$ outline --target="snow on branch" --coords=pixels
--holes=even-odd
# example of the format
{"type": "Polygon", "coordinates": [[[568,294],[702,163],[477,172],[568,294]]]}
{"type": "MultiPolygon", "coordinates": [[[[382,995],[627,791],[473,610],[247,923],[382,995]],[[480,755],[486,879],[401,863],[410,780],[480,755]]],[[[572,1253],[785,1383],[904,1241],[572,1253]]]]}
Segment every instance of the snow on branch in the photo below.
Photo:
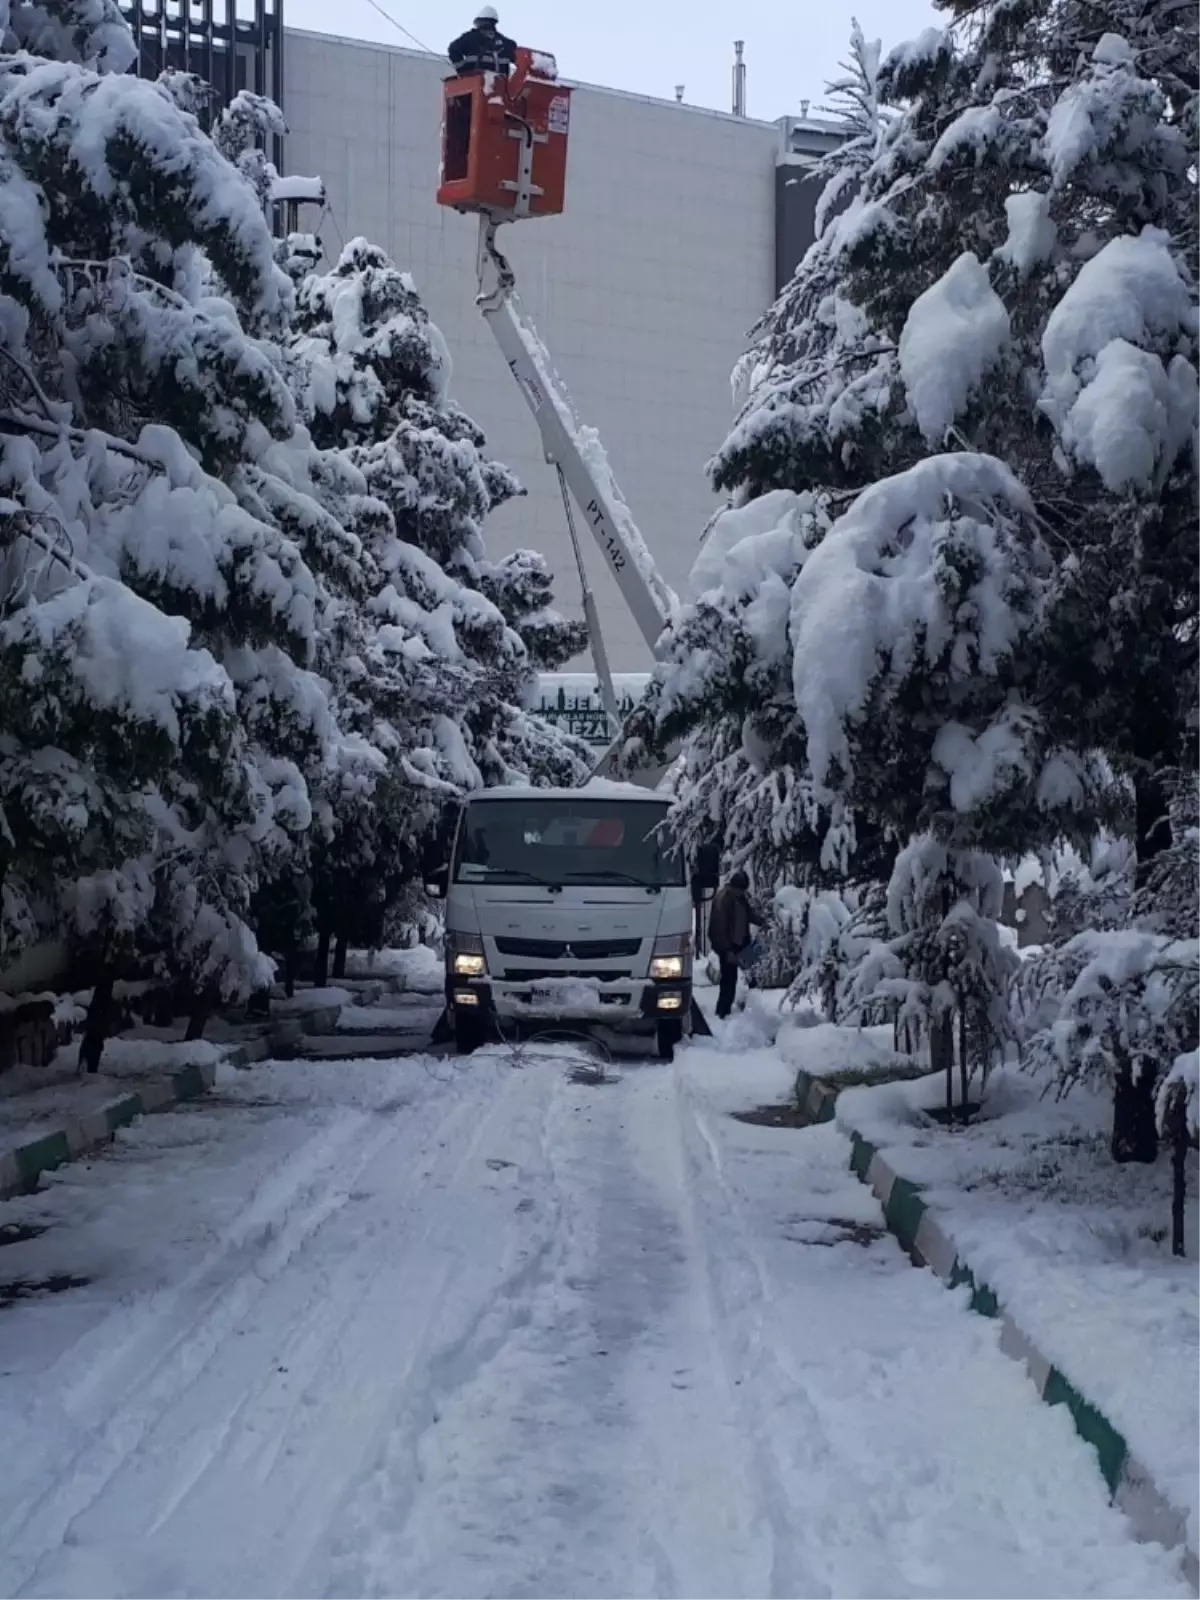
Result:
{"type": "Polygon", "coordinates": [[[849,727],[864,715],[872,692],[895,693],[913,674],[935,669],[960,679],[992,674],[1018,646],[1037,614],[1039,577],[1034,550],[1021,539],[1021,522],[1033,514],[1031,497],[1007,466],[995,458],[965,453],[935,456],[866,490],[808,557],[792,588],[790,623],[794,648],[793,682],[797,711],[804,725],[813,779],[819,790],[832,791],[854,768],[849,727]]]}

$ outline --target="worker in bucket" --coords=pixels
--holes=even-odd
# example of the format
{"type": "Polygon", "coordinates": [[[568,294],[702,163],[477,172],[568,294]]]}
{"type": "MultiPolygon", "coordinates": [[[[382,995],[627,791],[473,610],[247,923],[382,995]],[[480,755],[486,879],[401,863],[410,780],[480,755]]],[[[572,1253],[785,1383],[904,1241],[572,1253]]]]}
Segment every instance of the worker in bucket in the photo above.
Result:
{"type": "Polygon", "coordinates": [[[477,11],[472,28],[451,42],[448,49],[449,58],[459,77],[486,72],[507,74],[516,61],[516,46],[514,41],[499,32],[497,11],[492,5],[483,5],[477,11]]]}
{"type": "Polygon", "coordinates": [[[739,869],[733,873],[727,883],[719,889],[714,897],[709,921],[709,942],[719,961],[720,969],[719,991],[716,1012],[717,1018],[727,1018],[732,1011],[736,995],[739,970],[743,968],[752,949],[751,928],[763,925],[764,920],[748,899],[749,880],[746,873],[739,869]]]}

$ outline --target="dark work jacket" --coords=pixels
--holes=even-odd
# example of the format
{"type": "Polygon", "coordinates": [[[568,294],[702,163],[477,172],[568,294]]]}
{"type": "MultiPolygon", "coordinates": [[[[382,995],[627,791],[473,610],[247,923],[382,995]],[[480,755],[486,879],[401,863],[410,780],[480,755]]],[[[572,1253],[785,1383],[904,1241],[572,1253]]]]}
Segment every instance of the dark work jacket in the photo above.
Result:
{"type": "Polygon", "coordinates": [[[460,76],[487,71],[506,73],[509,67],[515,65],[516,42],[497,31],[472,28],[451,42],[447,55],[460,76]]]}
{"type": "Polygon", "coordinates": [[[712,947],[718,954],[733,955],[745,948],[750,941],[750,926],[761,924],[762,919],[749,902],[744,892],[725,885],[716,892],[711,909],[709,924],[709,940],[712,947]]]}

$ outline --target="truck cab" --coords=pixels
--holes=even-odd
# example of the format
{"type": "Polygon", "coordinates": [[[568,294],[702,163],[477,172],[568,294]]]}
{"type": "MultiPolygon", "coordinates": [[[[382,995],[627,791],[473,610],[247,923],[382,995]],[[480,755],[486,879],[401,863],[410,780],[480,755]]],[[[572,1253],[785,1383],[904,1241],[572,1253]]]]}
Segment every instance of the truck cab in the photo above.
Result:
{"type": "Polygon", "coordinates": [[[665,828],[671,799],[635,785],[594,780],[581,789],[496,788],[477,791],[461,802],[448,857],[431,886],[445,897],[445,995],[457,1049],[466,1054],[488,1038],[561,1027],[639,1032],[655,1039],[658,1054],[667,1059],[692,1024],[692,900],[684,861],[665,828]]]}

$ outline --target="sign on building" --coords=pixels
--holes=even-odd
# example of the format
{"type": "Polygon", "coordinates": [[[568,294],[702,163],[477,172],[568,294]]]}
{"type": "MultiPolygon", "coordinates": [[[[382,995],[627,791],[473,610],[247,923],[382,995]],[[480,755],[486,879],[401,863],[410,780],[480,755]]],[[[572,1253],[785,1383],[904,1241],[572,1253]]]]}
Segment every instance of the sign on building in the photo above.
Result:
{"type": "MultiPolygon", "coordinates": [[[[584,673],[553,673],[540,675],[539,698],[535,708],[540,716],[570,734],[600,749],[607,749],[611,739],[596,675],[584,673]]],[[[627,717],[643,694],[649,682],[649,673],[614,674],[613,683],[621,717],[627,717]]]]}

